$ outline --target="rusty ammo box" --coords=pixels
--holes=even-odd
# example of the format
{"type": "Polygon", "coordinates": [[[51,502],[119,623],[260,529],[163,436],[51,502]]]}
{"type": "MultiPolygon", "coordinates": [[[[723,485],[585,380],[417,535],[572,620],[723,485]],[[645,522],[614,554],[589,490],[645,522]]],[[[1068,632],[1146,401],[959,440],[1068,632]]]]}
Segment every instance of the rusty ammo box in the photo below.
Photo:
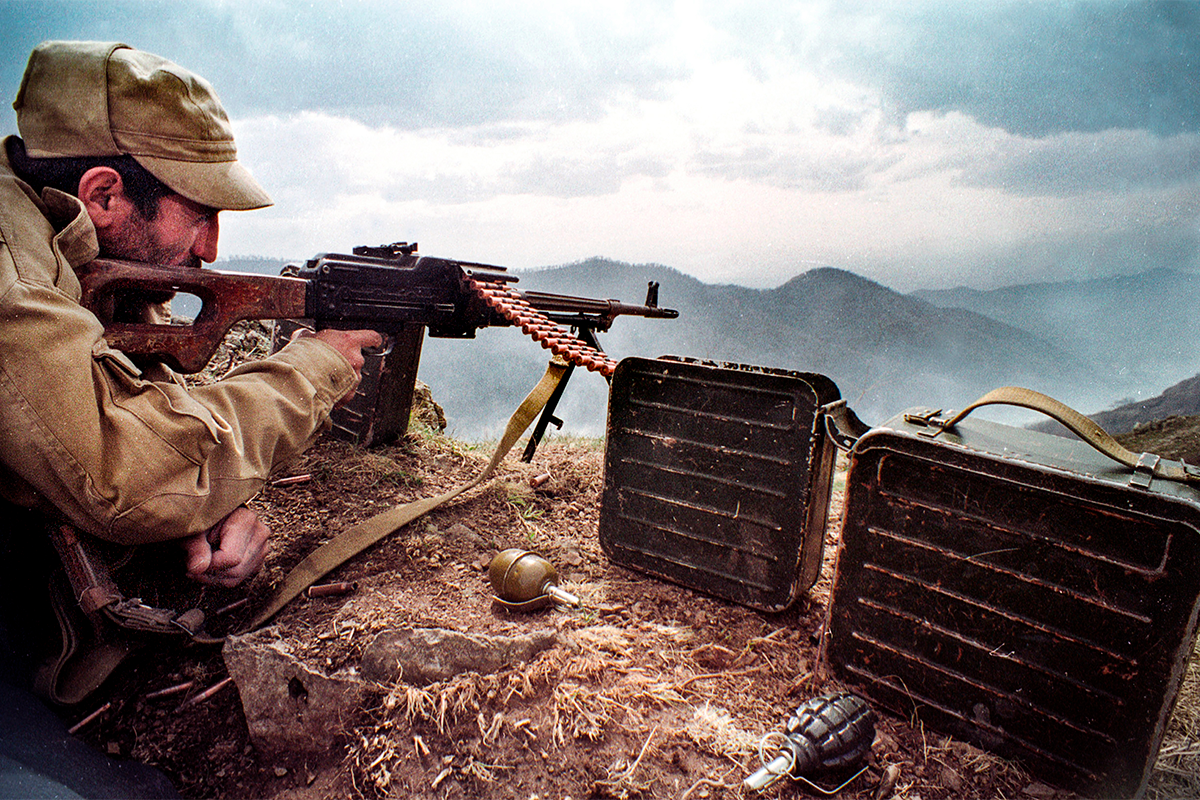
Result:
{"type": "Polygon", "coordinates": [[[1008,757],[1016,757],[1049,782],[1104,796],[1134,796],[1145,788],[1196,634],[1200,570],[1200,489],[1120,465],[1083,442],[969,418],[935,435],[945,418],[920,409],[898,416],[859,438],[851,453],[842,537],[822,659],[867,699],[907,718],[915,714],[925,725],[1008,757]]]}
{"type": "Polygon", "coordinates": [[[610,397],[599,541],[610,561],[759,610],[780,611],[814,583],[820,570],[835,451],[824,424],[822,408],[840,398],[833,381],[820,375],[666,357],[658,359],[625,358],[614,373],[610,397]]]}

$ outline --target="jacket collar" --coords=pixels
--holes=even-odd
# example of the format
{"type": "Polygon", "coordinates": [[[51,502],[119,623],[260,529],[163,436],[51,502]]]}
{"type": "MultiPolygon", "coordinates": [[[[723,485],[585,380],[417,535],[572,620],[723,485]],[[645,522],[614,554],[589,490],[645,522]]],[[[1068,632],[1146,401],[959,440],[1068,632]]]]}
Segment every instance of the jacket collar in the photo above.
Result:
{"type": "Polygon", "coordinates": [[[97,236],[94,226],[82,203],[78,198],[56,189],[46,187],[42,194],[42,199],[49,212],[48,217],[58,231],[55,240],[61,253],[73,269],[93,260],[100,254],[97,236]]]}
{"type": "Polygon", "coordinates": [[[51,224],[56,232],[54,242],[58,250],[73,269],[94,259],[100,254],[96,232],[83,204],[77,197],[53,188],[46,188],[39,197],[27,183],[14,173],[8,157],[6,138],[0,147],[0,178],[10,178],[15,181],[51,224]]]}

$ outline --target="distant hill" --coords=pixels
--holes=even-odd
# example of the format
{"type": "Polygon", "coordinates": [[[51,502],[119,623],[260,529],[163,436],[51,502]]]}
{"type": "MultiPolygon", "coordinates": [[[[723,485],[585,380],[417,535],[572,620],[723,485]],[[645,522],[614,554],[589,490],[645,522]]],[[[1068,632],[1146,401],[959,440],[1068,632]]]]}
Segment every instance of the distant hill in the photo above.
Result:
{"type": "Polygon", "coordinates": [[[1200,313],[1200,274],[1158,268],[1139,274],[1073,282],[1028,284],[987,291],[960,288],[914,292],[912,296],[938,305],[972,311],[1021,329],[1050,342],[1091,364],[1098,393],[1109,398],[1094,405],[1106,408],[1117,398],[1144,399],[1200,371],[1200,313]]]}
{"type": "MultiPolygon", "coordinates": [[[[1087,415],[1109,434],[1124,434],[1166,419],[1188,417],[1200,415],[1200,374],[1167,388],[1161,394],[1143,401],[1132,402],[1104,411],[1087,415]]],[[[1030,425],[1033,429],[1069,435],[1063,427],[1052,421],[1030,425]]]]}
{"type": "Polygon", "coordinates": [[[212,265],[214,269],[226,271],[245,272],[273,275],[278,275],[283,267],[289,263],[300,263],[300,260],[287,260],[271,258],[246,256],[238,256],[239,257],[222,258],[212,265]]]}
{"type": "Polygon", "coordinates": [[[1117,435],[1117,439],[1122,445],[1136,453],[1149,452],[1174,460],[1183,460],[1194,466],[1200,466],[1200,416],[1172,416],[1150,422],[1140,424],[1130,432],[1117,435]]]}
{"type": "Polygon", "coordinates": [[[1102,428],[1111,433],[1121,433],[1133,430],[1138,424],[1145,424],[1170,417],[1200,415],[1200,374],[1168,387],[1159,395],[1149,399],[1124,405],[1105,411],[1090,415],[1102,428]]]}

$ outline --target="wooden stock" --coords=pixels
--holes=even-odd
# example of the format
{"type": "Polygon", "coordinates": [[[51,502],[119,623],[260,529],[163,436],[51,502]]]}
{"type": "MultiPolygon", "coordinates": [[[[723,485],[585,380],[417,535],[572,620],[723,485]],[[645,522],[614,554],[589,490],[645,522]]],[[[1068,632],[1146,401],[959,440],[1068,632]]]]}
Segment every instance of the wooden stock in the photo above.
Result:
{"type": "Polygon", "coordinates": [[[152,265],[123,261],[98,259],[77,270],[83,292],[80,302],[98,316],[105,327],[105,338],[112,347],[129,355],[154,358],[181,372],[194,373],[204,368],[232,325],[246,319],[302,318],[306,316],[307,281],[295,278],[182,267],[152,265]],[[112,320],[112,310],[116,296],[127,291],[177,292],[194,295],[202,301],[202,309],[192,324],[168,325],[116,322],[112,320]]]}

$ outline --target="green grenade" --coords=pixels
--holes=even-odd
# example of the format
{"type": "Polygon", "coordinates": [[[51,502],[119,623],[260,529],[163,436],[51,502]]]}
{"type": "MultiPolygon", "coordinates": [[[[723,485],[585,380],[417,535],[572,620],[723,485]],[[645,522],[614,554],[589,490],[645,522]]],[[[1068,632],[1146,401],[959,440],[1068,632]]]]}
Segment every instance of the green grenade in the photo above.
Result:
{"type": "Polygon", "coordinates": [[[576,607],[581,605],[580,598],[558,587],[558,573],[551,563],[537,554],[518,548],[511,548],[502,551],[492,558],[489,567],[489,576],[496,600],[506,607],[519,610],[532,610],[544,607],[554,601],[576,607]]]}
{"type": "Polygon", "coordinates": [[[875,737],[875,715],[864,699],[848,692],[831,692],[811,699],[796,709],[781,733],[767,734],[782,739],[775,758],[742,782],[747,789],[758,790],[765,789],[785,774],[826,795],[834,795],[866,770],[865,766],[835,790],[827,791],[813,784],[806,776],[840,772],[854,768],[866,759],[875,737]]]}

